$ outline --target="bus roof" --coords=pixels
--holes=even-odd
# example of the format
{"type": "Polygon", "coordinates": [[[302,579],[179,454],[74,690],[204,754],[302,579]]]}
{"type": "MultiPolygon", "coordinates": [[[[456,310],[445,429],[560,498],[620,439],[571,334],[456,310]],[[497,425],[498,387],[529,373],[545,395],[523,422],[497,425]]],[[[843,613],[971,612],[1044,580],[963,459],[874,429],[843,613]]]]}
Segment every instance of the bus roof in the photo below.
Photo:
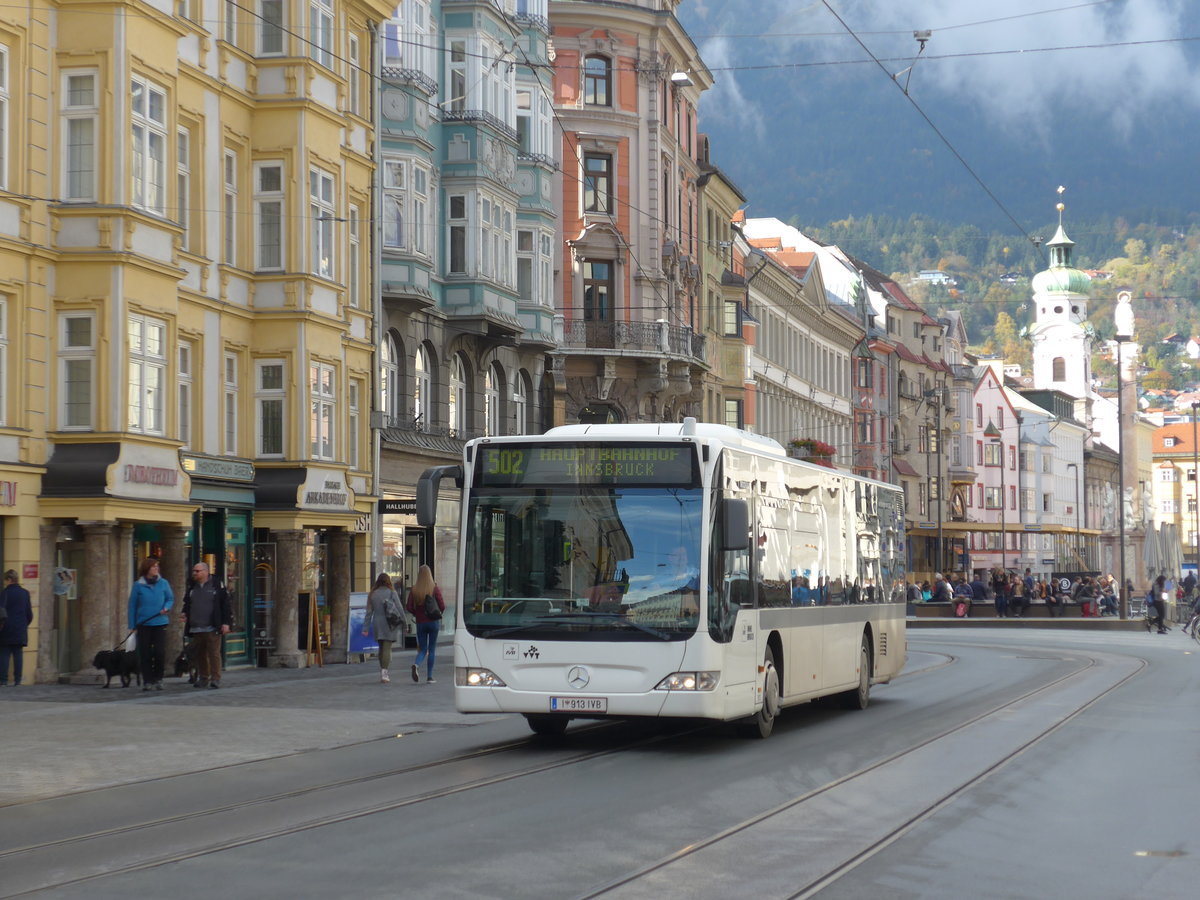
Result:
{"type": "Polygon", "coordinates": [[[746,447],[786,456],[786,452],[780,443],[771,438],[723,425],[698,422],[689,416],[681,423],[624,424],[584,424],[559,426],[551,429],[544,434],[551,437],[590,436],[606,438],[659,436],[664,437],[686,436],[715,439],[728,446],[746,447]]]}

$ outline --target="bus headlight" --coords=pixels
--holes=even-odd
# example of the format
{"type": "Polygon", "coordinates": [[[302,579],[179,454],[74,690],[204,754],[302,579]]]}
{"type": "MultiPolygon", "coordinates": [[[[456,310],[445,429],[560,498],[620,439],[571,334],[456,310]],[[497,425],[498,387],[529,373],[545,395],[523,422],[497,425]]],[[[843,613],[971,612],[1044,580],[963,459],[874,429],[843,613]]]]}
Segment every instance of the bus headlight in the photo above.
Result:
{"type": "Polygon", "coordinates": [[[712,691],[717,687],[720,675],[719,671],[697,671],[693,672],[676,672],[666,677],[656,686],[655,690],[676,691],[712,691]]]}
{"type": "Polygon", "coordinates": [[[507,684],[494,673],[487,668],[455,667],[455,686],[485,687],[503,687],[507,684]]]}

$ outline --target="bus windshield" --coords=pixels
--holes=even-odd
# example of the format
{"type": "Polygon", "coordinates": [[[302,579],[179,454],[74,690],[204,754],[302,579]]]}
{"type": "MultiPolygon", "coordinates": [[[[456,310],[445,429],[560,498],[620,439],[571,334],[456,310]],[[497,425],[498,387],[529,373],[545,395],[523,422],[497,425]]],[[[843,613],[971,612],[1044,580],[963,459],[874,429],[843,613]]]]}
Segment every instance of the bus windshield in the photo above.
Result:
{"type": "Polygon", "coordinates": [[[682,640],[695,633],[699,619],[702,490],[697,487],[583,486],[576,484],[551,487],[484,488],[471,494],[464,542],[465,564],[462,604],[464,624],[471,634],[482,637],[506,634],[560,640],[682,640]]]}

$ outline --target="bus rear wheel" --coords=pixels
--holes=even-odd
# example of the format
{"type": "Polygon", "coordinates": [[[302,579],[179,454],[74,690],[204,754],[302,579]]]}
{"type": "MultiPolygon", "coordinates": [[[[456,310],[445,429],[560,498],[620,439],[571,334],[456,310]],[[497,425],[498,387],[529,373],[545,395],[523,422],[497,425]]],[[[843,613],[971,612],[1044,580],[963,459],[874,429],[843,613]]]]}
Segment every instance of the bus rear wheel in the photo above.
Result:
{"type": "Polygon", "coordinates": [[[869,648],[868,639],[864,635],[860,648],[859,671],[859,680],[856,688],[838,695],[838,699],[843,708],[854,710],[861,710],[868,707],[870,694],[870,669],[869,648]]]}
{"type": "Polygon", "coordinates": [[[560,737],[564,734],[570,720],[570,716],[547,714],[524,714],[528,724],[534,734],[543,737],[560,737]]]}
{"type": "Polygon", "coordinates": [[[780,707],[779,678],[772,649],[769,647],[765,650],[763,680],[763,701],[761,709],[742,724],[740,729],[745,736],[761,739],[765,739],[771,735],[780,707]]]}

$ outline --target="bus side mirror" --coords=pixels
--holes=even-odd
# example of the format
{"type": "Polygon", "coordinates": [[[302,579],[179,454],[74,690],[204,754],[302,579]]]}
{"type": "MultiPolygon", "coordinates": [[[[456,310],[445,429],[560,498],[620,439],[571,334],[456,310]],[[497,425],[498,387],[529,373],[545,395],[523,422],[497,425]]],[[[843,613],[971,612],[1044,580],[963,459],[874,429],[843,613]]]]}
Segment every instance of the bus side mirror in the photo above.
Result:
{"type": "Polygon", "coordinates": [[[749,510],[747,501],[738,499],[726,499],[722,501],[721,518],[723,541],[722,551],[739,551],[748,549],[750,544],[749,535],[749,510]]]}
{"type": "Polygon", "coordinates": [[[416,517],[420,527],[432,527],[436,522],[436,511],[440,482],[443,477],[449,476],[454,478],[461,489],[463,476],[462,466],[448,465],[428,468],[424,471],[418,480],[416,487],[416,517]]]}

